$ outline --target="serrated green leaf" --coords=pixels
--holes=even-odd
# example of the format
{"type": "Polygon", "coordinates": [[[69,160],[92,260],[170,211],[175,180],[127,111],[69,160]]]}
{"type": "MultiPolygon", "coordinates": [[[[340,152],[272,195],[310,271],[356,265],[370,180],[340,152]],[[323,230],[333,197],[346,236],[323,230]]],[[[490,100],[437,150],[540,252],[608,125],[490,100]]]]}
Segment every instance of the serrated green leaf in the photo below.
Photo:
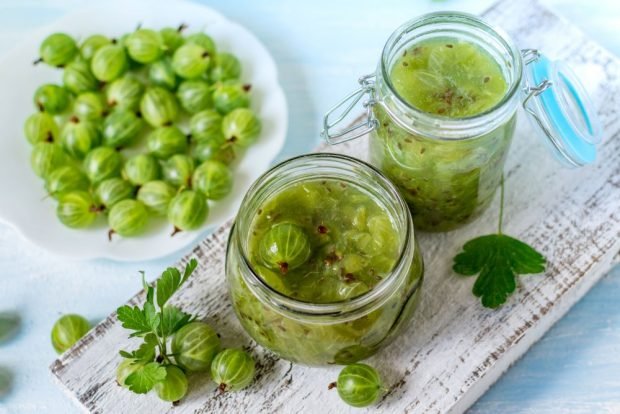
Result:
{"type": "Polygon", "coordinates": [[[142,394],[148,393],[153,388],[155,384],[164,380],[167,373],[164,367],[155,362],[151,362],[142,366],[134,372],[128,376],[125,382],[129,389],[135,393],[142,394]]]}
{"type": "Polygon", "coordinates": [[[144,342],[139,346],[139,348],[131,352],[124,351],[120,350],[120,355],[125,358],[133,360],[140,363],[144,363],[152,362],[155,358],[155,350],[158,344],[156,335],[152,333],[148,333],[144,338],[144,342]]]}
{"type": "Polygon", "coordinates": [[[123,358],[129,359],[133,359],[133,357],[132,353],[126,352],[128,351],[120,350],[119,353],[123,358]]]}
{"type": "Polygon", "coordinates": [[[156,291],[157,303],[160,308],[161,309],[170,298],[176,291],[179,287],[181,282],[181,275],[178,269],[170,267],[163,272],[161,278],[157,282],[157,287],[156,291]]]}
{"type": "Polygon", "coordinates": [[[183,284],[191,275],[197,267],[198,263],[196,259],[192,257],[186,266],[181,284],[183,284]]]}
{"type": "Polygon", "coordinates": [[[532,274],[544,272],[546,265],[546,261],[543,255],[525,243],[504,234],[493,234],[476,238],[469,241],[463,246],[463,251],[454,257],[453,270],[461,275],[470,276],[478,274],[473,290],[474,295],[481,298],[483,306],[491,308],[496,308],[503,304],[516,287],[516,275],[521,274],[532,274]]]}
{"type": "Polygon", "coordinates": [[[122,326],[127,329],[136,331],[141,332],[147,332],[152,329],[150,324],[146,317],[144,311],[137,306],[132,307],[128,305],[124,305],[117,309],[117,314],[118,320],[122,322],[122,326]]]}
{"type": "Polygon", "coordinates": [[[11,312],[0,312],[0,344],[9,340],[15,336],[19,329],[21,323],[21,319],[19,315],[15,313],[11,312]]]}
{"type": "Polygon", "coordinates": [[[165,306],[162,312],[162,317],[161,328],[159,332],[158,332],[160,336],[169,336],[176,332],[181,328],[186,325],[191,321],[191,315],[186,313],[182,311],[178,308],[173,306],[165,306]]]}
{"type": "Polygon", "coordinates": [[[145,319],[148,325],[152,331],[156,331],[160,323],[160,318],[158,313],[155,308],[155,306],[151,303],[148,302],[144,304],[144,313],[145,319]]]}
{"type": "Polygon", "coordinates": [[[153,302],[154,294],[154,289],[151,285],[150,286],[146,280],[144,271],[140,271],[139,273],[141,273],[143,287],[146,294],[146,302],[149,303],[155,303],[153,302]]]}

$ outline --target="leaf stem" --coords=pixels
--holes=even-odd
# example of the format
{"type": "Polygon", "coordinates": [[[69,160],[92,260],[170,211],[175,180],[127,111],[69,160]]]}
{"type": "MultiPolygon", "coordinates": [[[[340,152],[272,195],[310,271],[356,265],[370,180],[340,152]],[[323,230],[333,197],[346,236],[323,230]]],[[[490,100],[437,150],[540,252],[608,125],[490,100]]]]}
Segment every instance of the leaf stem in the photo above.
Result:
{"type": "Polygon", "coordinates": [[[504,176],[502,173],[500,184],[500,204],[499,215],[498,230],[498,234],[502,234],[503,221],[504,199],[504,176]]]}

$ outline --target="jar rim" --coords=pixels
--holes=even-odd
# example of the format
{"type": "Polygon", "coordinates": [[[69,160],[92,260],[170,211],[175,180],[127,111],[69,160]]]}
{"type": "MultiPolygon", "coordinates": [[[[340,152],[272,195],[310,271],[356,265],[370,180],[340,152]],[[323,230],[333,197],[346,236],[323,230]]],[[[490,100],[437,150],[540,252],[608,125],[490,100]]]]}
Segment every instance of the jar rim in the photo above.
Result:
{"type": "MultiPolygon", "coordinates": [[[[377,74],[380,79],[387,87],[389,91],[396,99],[398,104],[405,109],[414,113],[416,117],[430,125],[436,125],[439,121],[443,129],[447,131],[456,131],[455,136],[463,128],[465,123],[472,123],[465,128],[470,129],[487,125],[489,120],[499,115],[508,117],[513,111],[508,108],[510,102],[514,102],[521,85],[523,67],[522,54],[511,39],[503,30],[488,23],[482,19],[472,14],[455,11],[442,11],[425,14],[410,20],[401,25],[390,35],[383,48],[377,74]],[[411,104],[400,96],[393,84],[389,72],[389,62],[394,48],[403,36],[411,31],[437,23],[445,23],[480,29],[497,40],[510,55],[512,59],[511,71],[514,75],[510,86],[501,99],[493,106],[480,113],[463,117],[451,117],[443,115],[430,113],[422,110],[411,104]]],[[[439,137],[443,139],[459,139],[470,138],[471,134],[462,136],[439,137]]],[[[380,99],[381,103],[393,119],[394,117],[393,110],[380,99]]],[[[410,125],[400,125],[406,128],[410,125]]]]}
{"type": "Polygon", "coordinates": [[[233,225],[229,239],[229,248],[231,243],[236,243],[241,258],[240,262],[243,267],[242,277],[253,294],[263,302],[267,302],[275,307],[278,311],[286,313],[289,317],[295,315],[304,317],[331,318],[338,317],[338,323],[345,319],[354,319],[375,309],[383,304],[400,286],[406,280],[406,273],[404,269],[411,265],[415,252],[413,220],[407,204],[392,183],[377,169],[364,161],[345,155],[330,153],[313,153],[298,156],[288,159],[274,166],[258,178],[251,186],[242,202],[238,217],[233,225]],[[392,270],[373,288],[359,296],[335,302],[317,303],[297,299],[284,294],[276,290],[268,284],[255,272],[249,259],[245,246],[241,242],[242,232],[238,228],[243,206],[247,206],[250,200],[257,196],[259,191],[269,185],[269,180],[283,169],[292,165],[305,163],[310,160],[327,161],[350,166],[361,170],[373,177],[387,192],[397,208],[403,215],[406,229],[402,242],[398,258],[392,270]]]}

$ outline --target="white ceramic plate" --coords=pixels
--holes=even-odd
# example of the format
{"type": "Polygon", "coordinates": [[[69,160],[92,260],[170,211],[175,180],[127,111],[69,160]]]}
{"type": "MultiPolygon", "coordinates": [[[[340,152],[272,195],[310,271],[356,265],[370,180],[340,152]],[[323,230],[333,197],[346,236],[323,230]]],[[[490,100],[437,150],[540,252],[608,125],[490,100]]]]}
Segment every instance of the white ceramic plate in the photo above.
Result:
{"type": "Polygon", "coordinates": [[[82,9],[31,35],[20,45],[0,60],[0,87],[3,97],[0,102],[0,219],[12,226],[27,239],[46,250],[62,256],[78,259],[107,258],[122,261],[139,261],[165,256],[190,244],[206,231],[235,216],[243,196],[251,183],[266,170],[283,145],[287,127],[287,108],[284,94],[278,82],[275,63],[265,48],[250,32],[207,7],[185,2],[140,0],[142,1],[107,1],[98,6],[82,9]],[[63,31],[81,40],[94,32],[114,37],[133,30],[139,24],[147,28],[176,27],[181,23],[188,24],[187,33],[203,30],[214,38],[219,49],[232,52],[239,57],[243,66],[242,81],[252,84],[252,106],[258,113],[263,123],[263,130],[256,144],[249,149],[235,168],[235,183],[232,193],[222,201],[210,204],[211,210],[205,226],[199,231],[178,233],[172,238],[170,225],[163,220],[154,223],[145,235],[135,238],[114,238],[112,242],[108,241],[105,220],[101,218],[99,226],[84,230],[74,230],[64,227],[55,216],[55,201],[46,197],[42,181],[31,171],[29,159],[31,147],[22,133],[24,120],[35,111],[32,99],[35,89],[41,84],[50,82],[61,83],[61,72],[45,65],[32,66],[32,61],[37,57],[39,44],[50,32],[63,31]]]}

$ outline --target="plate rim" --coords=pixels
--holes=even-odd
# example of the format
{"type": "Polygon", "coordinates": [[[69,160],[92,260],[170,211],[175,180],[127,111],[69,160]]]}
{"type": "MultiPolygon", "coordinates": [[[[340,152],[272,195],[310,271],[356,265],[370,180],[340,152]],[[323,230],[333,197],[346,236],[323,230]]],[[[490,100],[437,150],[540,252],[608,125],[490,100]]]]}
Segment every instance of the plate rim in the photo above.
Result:
{"type": "MultiPolygon", "coordinates": [[[[23,239],[29,243],[59,258],[80,261],[97,260],[101,259],[124,263],[156,260],[168,257],[185,250],[216,231],[236,216],[236,211],[228,216],[220,223],[215,223],[198,230],[185,233],[189,236],[185,242],[167,251],[154,254],[146,254],[134,255],[130,257],[113,251],[102,250],[95,252],[85,250],[72,253],[65,249],[55,249],[49,244],[44,243],[38,238],[34,237],[31,231],[25,231],[20,222],[12,220],[3,215],[3,209],[0,209],[0,222],[13,230],[23,239]]],[[[136,4],[143,4],[152,7],[159,5],[167,8],[180,5],[201,9],[208,12],[220,23],[245,32],[263,49],[263,53],[271,68],[271,75],[274,85],[278,87],[268,93],[281,101],[284,111],[279,120],[283,133],[278,143],[277,152],[273,154],[269,163],[271,164],[277,159],[285,144],[288,136],[289,114],[288,102],[282,86],[279,71],[274,57],[263,41],[248,28],[223,14],[218,10],[204,4],[185,0],[179,0],[172,2],[161,0],[132,0],[132,7],[136,7],[136,4]]],[[[10,48],[0,55],[0,65],[6,64],[11,55],[22,49],[29,43],[29,39],[40,37],[55,30],[55,26],[64,21],[69,21],[84,13],[113,8],[115,4],[119,5],[126,4],[121,0],[113,0],[98,4],[86,4],[56,18],[42,26],[32,31],[10,48]]]]}

